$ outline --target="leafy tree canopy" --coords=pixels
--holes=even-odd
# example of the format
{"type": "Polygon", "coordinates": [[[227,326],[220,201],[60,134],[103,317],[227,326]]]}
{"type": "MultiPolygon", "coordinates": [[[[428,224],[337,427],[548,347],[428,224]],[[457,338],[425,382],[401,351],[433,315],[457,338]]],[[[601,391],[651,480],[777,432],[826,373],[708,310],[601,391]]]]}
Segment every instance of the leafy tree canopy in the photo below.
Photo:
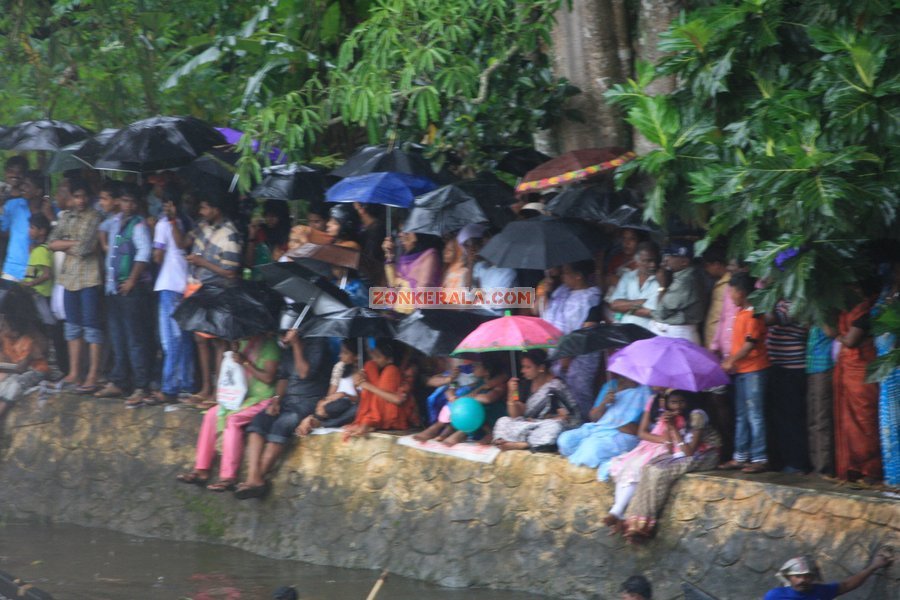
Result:
{"type": "Polygon", "coordinates": [[[249,133],[241,166],[244,174],[259,173],[260,163],[250,149],[250,137],[285,151],[299,161],[346,150],[361,142],[425,141],[439,157],[451,156],[465,166],[476,166],[501,146],[531,144],[531,135],[563,115],[562,99],[577,91],[551,76],[547,55],[553,15],[562,0],[373,0],[184,0],[175,6],[168,0],[12,0],[10,10],[0,16],[8,59],[0,68],[0,117],[5,124],[29,118],[52,116],[96,128],[119,125],[154,114],[192,114],[219,125],[231,125],[249,133]]]}
{"type": "Polygon", "coordinates": [[[890,1],[804,0],[744,0],[710,4],[683,15],[670,29],[660,45],[669,56],[658,66],[638,65],[636,78],[608,91],[607,100],[624,108],[628,122],[659,147],[619,171],[620,182],[641,171],[656,180],[647,203],[648,216],[663,224],[671,214],[709,227],[701,246],[720,238],[727,239],[732,256],[750,259],[755,274],[769,276],[770,286],[756,294],[755,307],[767,311],[781,298],[793,299],[795,312],[802,318],[821,322],[849,300],[842,294],[863,272],[855,264],[861,245],[870,240],[898,236],[897,214],[900,183],[900,62],[891,59],[899,54],[900,15],[890,1]],[[669,96],[652,96],[644,91],[648,84],[661,75],[675,75],[678,89],[669,96]]]}

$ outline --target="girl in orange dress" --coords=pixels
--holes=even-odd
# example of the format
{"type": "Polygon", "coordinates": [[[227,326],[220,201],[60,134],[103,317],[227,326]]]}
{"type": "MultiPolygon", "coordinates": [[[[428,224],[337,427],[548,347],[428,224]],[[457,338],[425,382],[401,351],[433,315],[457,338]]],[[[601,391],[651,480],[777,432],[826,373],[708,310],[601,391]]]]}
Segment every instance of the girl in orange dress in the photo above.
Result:
{"type": "Polygon", "coordinates": [[[355,385],[360,391],[360,398],[356,417],[353,423],[344,427],[344,440],[356,436],[364,436],[375,430],[406,430],[418,425],[416,405],[411,396],[412,381],[394,362],[394,350],[389,340],[378,340],[373,348],[369,351],[370,359],[364,366],[363,371],[355,374],[355,385]]]}

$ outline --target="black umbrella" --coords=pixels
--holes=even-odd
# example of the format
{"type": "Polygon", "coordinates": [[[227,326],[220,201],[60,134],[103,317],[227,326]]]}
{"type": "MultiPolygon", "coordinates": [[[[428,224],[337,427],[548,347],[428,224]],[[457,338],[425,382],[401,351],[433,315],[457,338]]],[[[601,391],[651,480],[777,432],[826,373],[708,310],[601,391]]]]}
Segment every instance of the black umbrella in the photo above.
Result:
{"type": "Polygon", "coordinates": [[[471,223],[481,223],[489,221],[476,199],[452,183],[417,197],[405,222],[404,231],[441,236],[456,232],[471,223]]]}
{"type": "Polygon", "coordinates": [[[265,199],[322,201],[325,197],[325,191],[328,186],[326,180],[326,172],[322,166],[292,163],[284,165],[278,165],[265,169],[263,181],[251,191],[250,195],[255,198],[265,199]]]}
{"type": "Polygon", "coordinates": [[[240,155],[230,146],[212,148],[189,164],[176,170],[179,177],[190,185],[200,186],[212,183],[218,186],[224,186],[231,188],[236,175],[236,165],[240,155]]]}
{"type": "Polygon", "coordinates": [[[613,211],[603,222],[608,225],[648,232],[659,232],[658,228],[643,219],[643,211],[639,208],[628,205],[624,205],[613,211]]]}
{"type": "Polygon", "coordinates": [[[49,308],[49,304],[40,300],[34,293],[11,281],[0,279],[0,314],[13,323],[21,327],[36,326],[40,324],[52,325],[56,322],[49,308]]]}
{"type": "Polygon", "coordinates": [[[613,187],[611,182],[605,182],[599,185],[593,184],[576,184],[566,188],[550,200],[547,206],[548,212],[555,216],[580,219],[601,222],[606,222],[614,211],[620,207],[634,200],[634,194],[629,190],[616,191],[613,187]]]}
{"type": "Polygon", "coordinates": [[[275,291],[306,306],[294,325],[295,329],[310,310],[315,316],[344,310],[352,306],[352,302],[347,294],[336,286],[326,277],[294,261],[270,263],[259,267],[259,271],[268,285],[275,291]]]}
{"type": "Polygon", "coordinates": [[[182,301],[172,316],[182,330],[198,332],[229,340],[238,340],[258,334],[277,330],[278,324],[278,313],[283,303],[282,298],[264,286],[250,282],[241,282],[237,285],[226,288],[209,285],[205,285],[192,295],[182,301]]]}
{"type": "Polygon", "coordinates": [[[119,130],[114,128],[107,128],[84,140],[65,146],[56,152],[46,169],[47,173],[61,172],[72,169],[92,168],[99,156],[105,145],[119,130]]]}
{"type": "Polygon", "coordinates": [[[576,330],[562,337],[554,352],[554,359],[582,355],[601,350],[623,347],[628,345],[635,341],[656,337],[653,333],[639,325],[628,323],[615,323],[611,324],[604,323],[593,326],[576,330]]]}
{"type": "Polygon", "coordinates": [[[396,339],[428,356],[449,356],[465,337],[484,322],[497,318],[499,316],[489,311],[473,310],[469,311],[455,310],[417,310],[401,320],[398,326],[396,339]]]}
{"type": "Polygon", "coordinates": [[[224,145],[226,141],[222,134],[210,125],[199,119],[192,117],[181,117],[160,116],[138,121],[123,128],[109,140],[94,167],[101,170],[126,170],[144,172],[178,168],[187,165],[207,151],[216,146],[224,145]]]}
{"type": "Polygon", "coordinates": [[[303,337],[320,337],[357,338],[360,371],[363,367],[363,338],[367,337],[386,338],[395,338],[396,330],[393,324],[387,317],[386,313],[365,308],[356,307],[321,316],[306,323],[299,329],[298,334],[303,337]]]}
{"type": "Polygon", "coordinates": [[[91,135],[89,131],[77,125],[63,121],[53,120],[36,120],[23,122],[9,128],[0,139],[0,149],[23,151],[41,150],[46,151],[54,151],[84,139],[91,135]]]}
{"type": "Polygon", "coordinates": [[[508,185],[491,173],[480,173],[476,178],[462,181],[455,184],[458,188],[475,198],[491,225],[497,229],[501,229],[517,217],[509,206],[517,202],[513,188],[508,185]]]}
{"type": "Polygon", "coordinates": [[[342,178],[378,172],[390,172],[407,174],[434,180],[436,175],[429,162],[417,148],[411,146],[409,152],[395,146],[377,145],[375,146],[365,146],[359,149],[341,166],[333,170],[331,174],[342,178]]]}
{"type": "Polygon", "coordinates": [[[497,164],[497,170],[512,174],[521,177],[538,166],[550,160],[551,157],[532,148],[517,148],[506,153],[497,164]]]}
{"type": "Polygon", "coordinates": [[[479,254],[496,266],[517,269],[532,269],[545,270],[552,267],[593,258],[593,243],[587,232],[576,224],[552,217],[538,217],[530,219],[512,222],[489,241],[479,254]]]}

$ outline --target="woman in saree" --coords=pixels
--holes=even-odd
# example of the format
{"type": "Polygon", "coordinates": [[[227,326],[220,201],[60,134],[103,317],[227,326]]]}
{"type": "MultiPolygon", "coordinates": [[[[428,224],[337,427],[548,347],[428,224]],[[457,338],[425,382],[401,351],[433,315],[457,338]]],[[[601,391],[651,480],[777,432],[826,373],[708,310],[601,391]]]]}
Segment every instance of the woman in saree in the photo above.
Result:
{"type": "Polygon", "coordinates": [[[416,405],[411,396],[412,382],[405,372],[395,364],[394,348],[389,340],[379,339],[370,351],[370,360],[365,363],[363,371],[357,372],[354,376],[355,387],[360,390],[357,412],[354,422],[344,427],[344,439],[365,435],[376,430],[407,430],[419,424],[416,405]]]}
{"type": "MultiPolygon", "coordinates": [[[[388,286],[400,290],[415,289],[440,286],[441,281],[442,251],[441,247],[442,241],[438,236],[400,231],[399,238],[402,252],[401,256],[396,256],[393,242],[390,237],[386,238],[382,246],[385,253],[385,274],[388,286]]],[[[394,309],[402,313],[410,313],[414,308],[410,306],[399,306],[394,309]]]]}
{"type": "Polygon", "coordinates": [[[219,405],[210,408],[205,414],[198,437],[194,470],[177,476],[178,481],[191,484],[204,485],[210,480],[211,467],[216,454],[217,438],[222,435],[222,449],[220,461],[218,482],[207,485],[207,489],[217,492],[231,491],[236,485],[244,444],[244,429],[258,413],[265,409],[276,392],[276,375],[281,351],[275,341],[270,336],[258,335],[241,342],[234,351],[234,360],[243,367],[247,380],[247,394],[238,410],[228,410],[219,405]]]}
{"type": "Polygon", "coordinates": [[[638,427],[644,408],[653,393],[648,386],[638,386],[630,380],[621,377],[606,383],[598,395],[589,417],[591,422],[587,423],[576,429],[564,432],[560,436],[558,442],[560,455],[567,456],[572,464],[585,466],[598,469],[598,481],[607,481],[609,477],[610,461],[615,457],[630,451],[639,444],[638,427]]]}
{"type": "Polygon", "coordinates": [[[639,482],[625,514],[624,535],[633,540],[650,537],[653,533],[672,486],[685,473],[697,471],[714,470],[718,462],[721,440],[719,435],[709,424],[709,418],[703,410],[696,409],[690,412],[687,427],[682,429],[675,427],[672,420],[667,423],[671,452],[660,455],[648,462],[641,470],[639,482]]]}
{"type": "Polygon", "coordinates": [[[509,416],[499,418],[494,426],[492,437],[493,443],[503,450],[529,449],[539,451],[555,449],[559,435],[564,431],[581,425],[581,419],[571,400],[566,384],[551,372],[547,352],[541,349],[533,349],[523,354],[521,361],[521,373],[531,383],[531,394],[524,403],[519,397],[519,378],[509,379],[507,393],[507,412],[509,416]]]}
{"type": "MultiPolygon", "coordinates": [[[[895,367],[887,377],[880,382],[879,411],[880,432],[885,484],[892,487],[900,487],[900,368],[895,367]]],[[[893,305],[895,309],[900,298],[900,259],[895,259],[892,265],[891,278],[873,310],[873,316],[878,317],[893,305]]],[[[898,347],[897,335],[890,332],[884,332],[875,338],[876,351],[879,357],[888,354],[898,347]]]]}
{"type": "MultiPolygon", "coordinates": [[[[854,481],[862,479],[867,485],[882,481],[882,468],[879,439],[878,414],[879,391],[878,384],[866,383],[866,368],[877,356],[871,332],[870,312],[874,304],[874,299],[880,290],[876,280],[862,281],[856,290],[863,299],[852,308],[839,314],[838,329],[834,338],[841,346],[834,370],[835,473],[839,479],[854,481]]],[[[830,335],[836,333],[828,327],[825,332],[830,335]]]]}
{"type": "MultiPolygon", "coordinates": [[[[594,270],[594,261],[587,260],[564,265],[561,270],[562,284],[552,293],[548,307],[542,318],[555,326],[565,335],[583,327],[592,308],[602,303],[602,295],[600,289],[589,282],[594,270]]],[[[600,351],[574,357],[561,359],[554,368],[555,373],[562,377],[571,392],[581,416],[587,416],[595,398],[595,376],[601,360],[600,351]]]]}

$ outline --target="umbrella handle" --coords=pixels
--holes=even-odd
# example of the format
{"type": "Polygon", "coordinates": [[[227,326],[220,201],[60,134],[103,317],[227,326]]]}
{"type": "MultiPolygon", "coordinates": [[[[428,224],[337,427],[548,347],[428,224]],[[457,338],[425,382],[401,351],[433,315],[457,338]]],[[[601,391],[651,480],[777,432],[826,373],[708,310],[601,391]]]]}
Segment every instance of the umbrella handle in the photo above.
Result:
{"type": "Polygon", "coordinates": [[[302,311],[290,329],[296,329],[299,327],[306,315],[309,311],[311,307],[311,304],[307,304],[302,311]]]}
{"type": "Polygon", "coordinates": [[[358,337],[357,339],[358,359],[358,363],[359,371],[363,373],[364,367],[364,358],[363,337],[358,337]]]}
{"type": "Polygon", "coordinates": [[[386,205],[386,236],[391,237],[392,224],[391,221],[391,207],[386,205]]]}
{"type": "Polygon", "coordinates": [[[292,329],[297,329],[313,305],[317,300],[321,292],[317,292],[307,303],[296,321],[292,327],[292,329]]]}
{"type": "Polygon", "coordinates": [[[516,360],[515,355],[515,351],[510,350],[510,360],[511,368],[510,377],[517,377],[516,360]]]}
{"type": "Polygon", "coordinates": [[[342,276],[341,281],[339,287],[343,291],[346,287],[348,278],[348,274],[346,270],[345,270],[342,276]]]}

